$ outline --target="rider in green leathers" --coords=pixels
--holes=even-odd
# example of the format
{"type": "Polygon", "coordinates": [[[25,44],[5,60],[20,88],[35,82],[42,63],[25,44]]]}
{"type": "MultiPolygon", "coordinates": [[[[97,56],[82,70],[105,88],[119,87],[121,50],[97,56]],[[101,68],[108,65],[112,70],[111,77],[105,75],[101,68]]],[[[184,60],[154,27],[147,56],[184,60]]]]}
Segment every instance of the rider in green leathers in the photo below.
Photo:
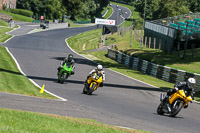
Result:
{"type": "Polygon", "coordinates": [[[74,74],[75,64],[73,57],[72,53],[71,55],[70,53],[67,58],[66,58],[62,61],[60,62],[60,66],[57,68],[58,72],[57,74],[59,74],[59,72],[64,65],[66,63],[70,63],[72,66],[72,70],[71,74],[73,75],[74,74]]]}

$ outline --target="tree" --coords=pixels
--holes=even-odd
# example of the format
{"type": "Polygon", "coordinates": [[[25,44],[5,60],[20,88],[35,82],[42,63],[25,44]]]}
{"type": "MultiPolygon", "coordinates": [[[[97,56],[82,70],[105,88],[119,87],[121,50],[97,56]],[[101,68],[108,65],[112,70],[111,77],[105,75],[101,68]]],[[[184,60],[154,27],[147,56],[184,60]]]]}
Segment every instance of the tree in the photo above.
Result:
{"type": "Polygon", "coordinates": [[[78,16],[77,14],[77,18],[81,18],[85,20],[93,18],[93,16],[95,16],[97,8],[97,7],[96,3],[92,0],[87,0],[89,1],[86,1],[83,5],[79,14],[78,16]]]}
{"type": "Polygon", "coordinates": [[[25,9],[33,11],[34,15],[37,17],[43,16],[47,19],[61,19],[63,15],[67,15],[72,17],[70,18],[74,20],[76,19],[79,19],[84,20],[92,18],[99,15],[103,9],[103,7],[105,7],[108,5],[109,1],[110,0],[17,0],[17,8],[25,9]]]}
{"type": "MultiPolygon", "coordinates": [[[[145,18],[149,20],[159,19],[169,17],[175,16],[183,14],[189,13],[189,5],[188,5],[186,0],[146,0],[147,1],[146,6],[146,16],[145,18]]],[[[136,10],[139,11],[141,16],[143,17],[144,7],[144,2],[145,0],[138,0],[136,3],[136,10]]]]}
{"type": "Polygon", "coordinates": [[[86,0],[63,0],[63,5],[66,7],[67,11],[67,15],[71,16],[71,19],[75,19],[75,15],[76,16],[81,12],[81,8],[82,8],[84,3],[82,3],[86,0]]]}

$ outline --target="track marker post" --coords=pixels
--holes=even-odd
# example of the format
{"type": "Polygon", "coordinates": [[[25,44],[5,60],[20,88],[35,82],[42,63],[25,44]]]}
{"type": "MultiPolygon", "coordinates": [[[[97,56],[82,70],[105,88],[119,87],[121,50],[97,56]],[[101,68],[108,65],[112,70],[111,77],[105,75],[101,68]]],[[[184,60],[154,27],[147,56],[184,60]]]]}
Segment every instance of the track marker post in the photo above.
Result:
{"type": "Polygon", "coordinates": [[[41,93],[43,93],[44,92],[45,84],[44,84],[41,89],[40,92],[41,93]]]}

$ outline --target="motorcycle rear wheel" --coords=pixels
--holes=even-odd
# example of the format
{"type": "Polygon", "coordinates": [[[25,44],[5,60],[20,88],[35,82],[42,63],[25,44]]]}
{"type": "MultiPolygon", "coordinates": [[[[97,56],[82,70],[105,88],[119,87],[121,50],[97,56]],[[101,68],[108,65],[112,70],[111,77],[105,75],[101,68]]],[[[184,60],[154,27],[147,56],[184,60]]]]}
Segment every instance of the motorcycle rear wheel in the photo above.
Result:
{"type": "Polygon", "coordinates": [[[157,109],[157,113],[160,115],[163,115],[164,113],[164,111],[162,109],[162,104],[161,102],[157,109]]]}
{"type": "Polygon", "coordinates": [[[86,86],[84,86],[83,90],[83,94],[86,94],[87,93],[86,88],[86,86]]]}

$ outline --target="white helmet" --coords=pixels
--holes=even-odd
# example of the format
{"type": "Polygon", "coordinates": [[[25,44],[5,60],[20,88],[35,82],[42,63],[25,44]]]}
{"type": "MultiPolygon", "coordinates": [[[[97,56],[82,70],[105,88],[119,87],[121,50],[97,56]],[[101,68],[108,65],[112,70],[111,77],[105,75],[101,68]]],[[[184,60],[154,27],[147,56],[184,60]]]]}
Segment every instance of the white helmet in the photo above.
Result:
{"type": "Polygon", "coordinates": [[[101,65],[97,65],[97,69],[98,71],[102,71],[103,70],[103,66],[101,65]]]}
{"type": "Polygon", "coordinates": [[[197,81],[193,78],[189,78],[187,82],[189,87],[190,88],[194,88],[194,86],[196,82],[197,81]]]}

